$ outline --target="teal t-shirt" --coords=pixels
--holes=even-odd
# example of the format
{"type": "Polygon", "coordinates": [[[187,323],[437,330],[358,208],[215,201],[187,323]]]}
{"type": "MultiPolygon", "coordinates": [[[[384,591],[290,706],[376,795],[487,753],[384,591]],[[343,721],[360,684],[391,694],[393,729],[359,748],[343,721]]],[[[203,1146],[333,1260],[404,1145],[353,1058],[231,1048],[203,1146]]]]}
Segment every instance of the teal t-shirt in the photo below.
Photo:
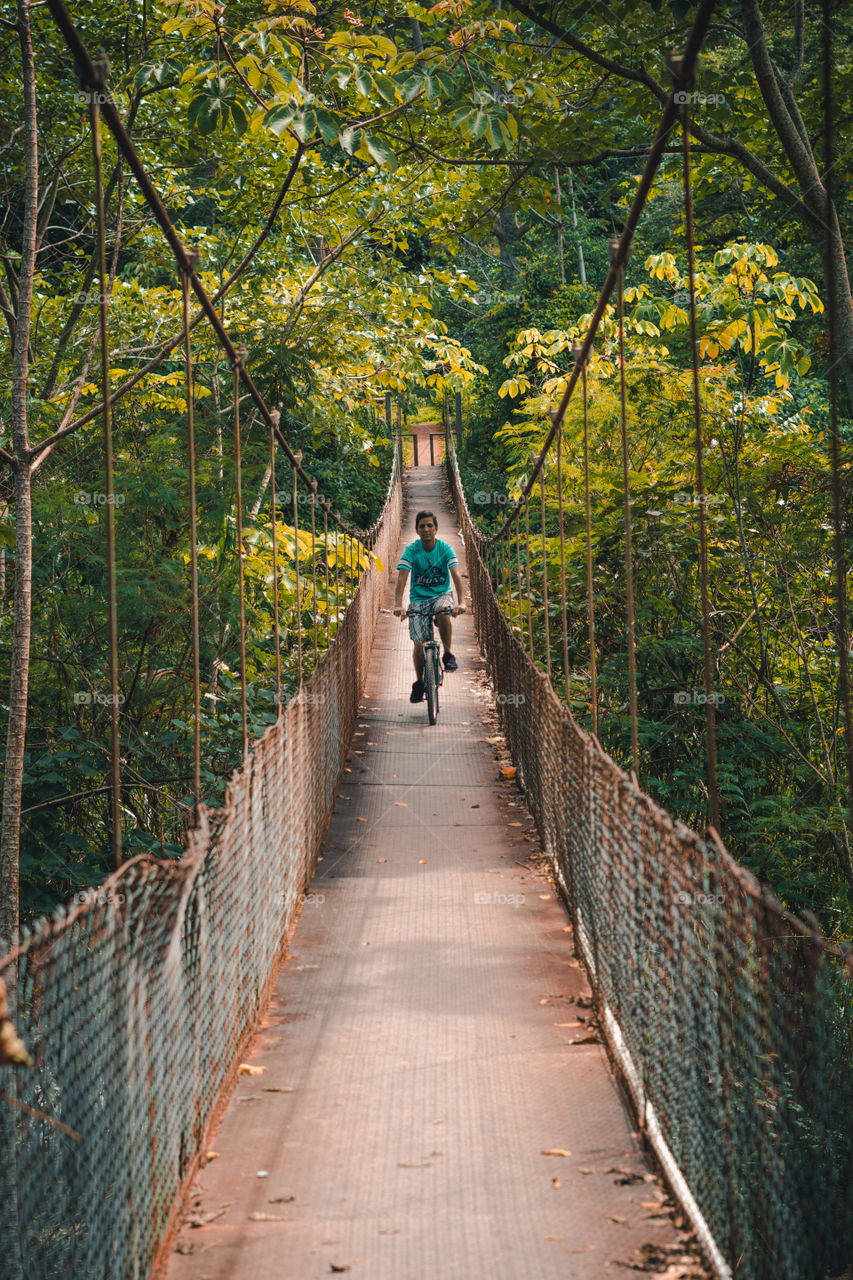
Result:
{"type": "Polygon", "coordinates": [[[452,547],[441,539],[437,539],[434,548],[428,554],[424,549],[419,538],[405,548],[397,568],[409,570],[411,574],[410,587],[410,600],[427,600],[451,591],[450,566],[458,564],[458,559],[452,547]]]}

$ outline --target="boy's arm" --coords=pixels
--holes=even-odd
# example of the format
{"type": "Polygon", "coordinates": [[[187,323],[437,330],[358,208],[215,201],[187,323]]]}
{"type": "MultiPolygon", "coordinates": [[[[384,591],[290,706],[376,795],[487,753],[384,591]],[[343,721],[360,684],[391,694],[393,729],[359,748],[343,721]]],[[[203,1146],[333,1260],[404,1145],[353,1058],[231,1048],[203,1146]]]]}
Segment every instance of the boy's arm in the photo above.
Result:
{"type": "Polygon", "coordinates": [[[460,611],[465,609],[464,600],[464,589],[458,567],[458,565],[451,565],[449,571],[456,591],[458,606],[457,606],[460,611]]]}
{"type": "Polygon", "coordinates": [[[410,574],[409,568],[399,568],[396,582],[394,612],[404,620],[406,616],[406,610],[402,608],[403,597],[410,574]]]}

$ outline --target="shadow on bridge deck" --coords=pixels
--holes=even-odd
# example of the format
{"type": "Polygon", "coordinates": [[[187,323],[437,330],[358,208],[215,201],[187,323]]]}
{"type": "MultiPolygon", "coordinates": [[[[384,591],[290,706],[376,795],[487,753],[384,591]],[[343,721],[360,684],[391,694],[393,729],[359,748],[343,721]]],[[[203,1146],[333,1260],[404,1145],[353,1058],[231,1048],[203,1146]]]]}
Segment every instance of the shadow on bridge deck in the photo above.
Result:
{"type": "MultiPolygon", "coordinates": [[[[367,1280],[564,1280],[626,1274],[624,1263],[646,1242],[672,1246],[679,1236],[668,1217],[651,1218],[650,1203],[662,1194],[644,1165],[601,1045],[583,1041],[585,978],[573,957],[566,915],[547,879],[525,864],[535,829],[512,783],[502,782],[483,716],[488,703],[471,618],[457,619],[454,646],[460,669],[445,680],[439,725],[429,729],[424,706],[410,705],[411,658],[407,630],[392,614],[381,615],[358,730],[321,861],[250,1061],[262,1074],[242,1076],[212,1146],[219,1156],[198,1177],[190,1219],[201,1225],[183,1225],[167,1272],[172,1280],[311,1280],[342,1270],[367,1280]]],[[[404,543],[412,540],[414,510],[429,506],[439,514],[439,534],[463,553],[437,468],[409,471],[404,543]]]]}

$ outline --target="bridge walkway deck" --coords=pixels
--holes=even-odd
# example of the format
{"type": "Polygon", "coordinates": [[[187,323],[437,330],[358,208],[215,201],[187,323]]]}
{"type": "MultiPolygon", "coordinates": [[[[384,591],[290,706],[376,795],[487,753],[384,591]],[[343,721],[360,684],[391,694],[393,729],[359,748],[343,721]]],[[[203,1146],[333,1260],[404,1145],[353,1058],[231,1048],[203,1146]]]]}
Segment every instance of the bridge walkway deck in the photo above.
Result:
{"type": "MultiPolygon", "coordinates": [[[[218,1155],[199,1175],[191,1209],[169,1264],[169,1280],[315,1280],[343,1270],[368,1280],[561,1280],[622,1276],[642,1245],[657,1244],[671,1258],[681,1236],[669,1218],[648,1207],[663,1194],[644,1163],[601,1044],[588,1042],[585,974],[574,959],[565,912],[548,880],[526,859],[537,846],[535,829],[513,783],[502,780],[488,721],[489,697],[470,616],[456,620],[454,645],[460,669],[445,680],[439,724],[428,728],[424,706],[410,705],[411,659],[406,629],[391,614],[382,614],[355,740],[323,853],[249,1064],[263,1073],[242,1076],[212,1145],[218,1155]]],[[[439,513],[440,533],[465,558],[437,468],[409,469],[403,545],[414,537],[413,513],[424,506],[439,513]]]]}

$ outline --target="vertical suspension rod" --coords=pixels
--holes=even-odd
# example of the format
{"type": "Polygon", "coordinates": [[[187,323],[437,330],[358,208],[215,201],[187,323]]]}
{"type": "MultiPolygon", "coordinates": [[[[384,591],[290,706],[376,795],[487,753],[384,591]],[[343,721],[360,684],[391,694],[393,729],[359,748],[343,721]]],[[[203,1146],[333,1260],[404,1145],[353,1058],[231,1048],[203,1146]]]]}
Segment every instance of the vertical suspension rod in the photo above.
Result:
{"type": "Polygon", "coordinates": [[[106,232],[102,169],[102,157],[97,96],[91,93],[89,108],[95,190],[99,292],[99,322],[103,407],[104,461],[106,500],[107,585],[111,728],[111,745],[112,845],[114,867],[119,868],[122,861],[122,821],[119,710],[116,533],[114,493],[114,455],[112,413],[110,401],[106,251],[106,232]]]}
{"type": "MultiPolygon", "coordinates": [[[[199,577],[198,570],[196,481],[193,372],[191,354],[189,301],[189,270],[181,270],[182,314],[184,341],[185,378],[187,405],[187,441],[189,492],[189,529],[190,557],[193,682],[193,788],[196,807],[200,803],[201,795],[200,669],[199,577]]],[[[194,270],[196,260],[189,269],[194,270]]]]}
{"type": "MultiPolygon", "coordinates": [[[[617,276],[617,295],[620,395],[621,444],[622,453],[625,545],[626,613],[627,646],[632,765],[635,776],[639,778],[639,764],[635,624],[629,470],[624,338],[624,312],[623,281],[624,269],[620,264],[617,276]]],[[[618,242],[611,242],[611,253],[618,249],[618,242]]]]}
{"type": "Polygon", "coordinates": [[[698,494],[699,574],[705,702],[706,770],[711,825],[718,831],[720,827],[720,801],[717,773],[716,715],[713,695],[713,671],[711,650],[707,536],[701,400],[699,373],[695,281],[695,256],[692,191],[690,164],[689,106],[686,102],[682,108],[682,137],[683,179],[689,286],[689,300],[696,483],[698,494]]]}

